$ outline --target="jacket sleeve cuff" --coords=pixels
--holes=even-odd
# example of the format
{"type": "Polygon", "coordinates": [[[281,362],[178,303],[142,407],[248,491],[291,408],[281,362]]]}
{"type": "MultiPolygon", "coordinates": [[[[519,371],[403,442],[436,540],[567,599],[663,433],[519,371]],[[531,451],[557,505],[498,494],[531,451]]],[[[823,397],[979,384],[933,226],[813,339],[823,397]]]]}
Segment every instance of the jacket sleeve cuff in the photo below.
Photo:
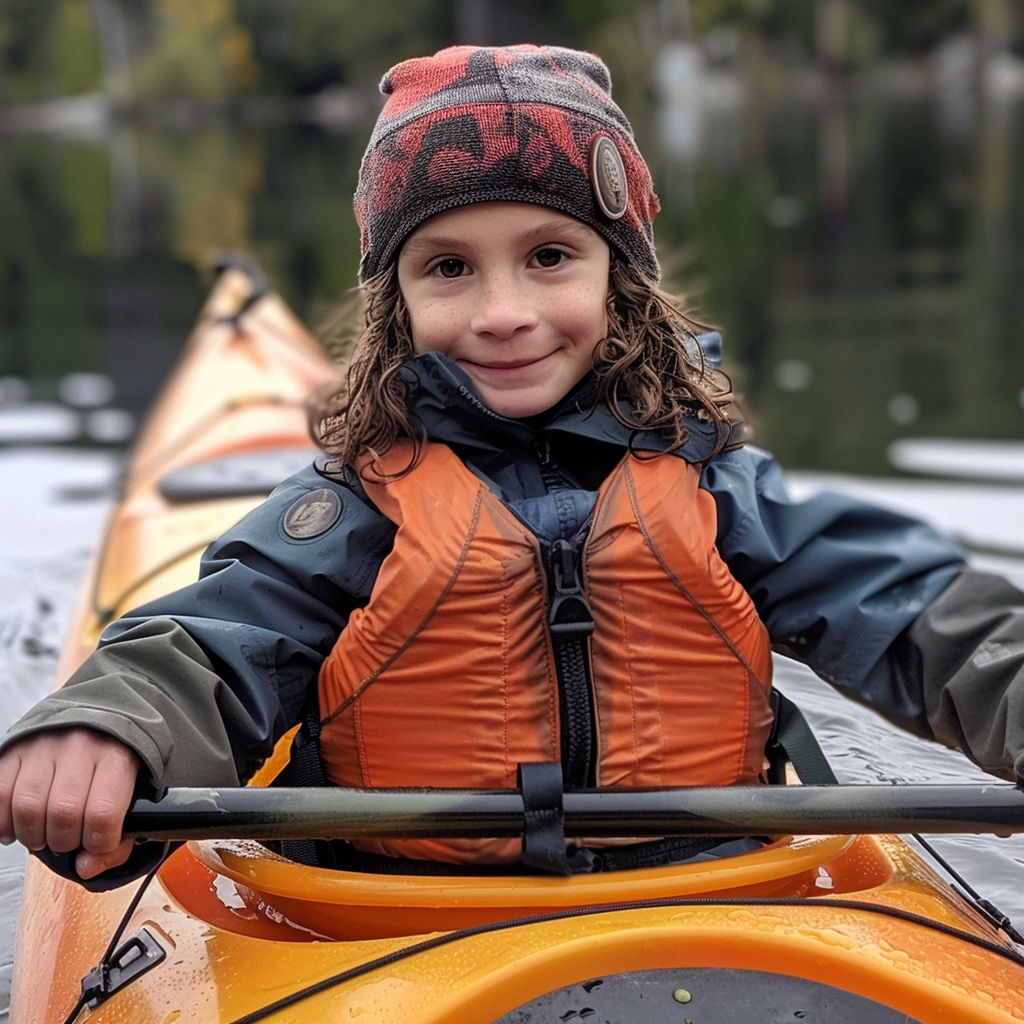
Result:
{"type": "Polygon", "coordinates": [[[46,848],[32,852],[40,861],[57,874],[76,883],[91,892],[104,892],[120,887],[146,875],[160,864],[181,843],[175,844],[148,841],[135,844],[127,861],[90,879],[83,879],[75,872],[74,861],[77,851],[57,854],[46,848]]]}

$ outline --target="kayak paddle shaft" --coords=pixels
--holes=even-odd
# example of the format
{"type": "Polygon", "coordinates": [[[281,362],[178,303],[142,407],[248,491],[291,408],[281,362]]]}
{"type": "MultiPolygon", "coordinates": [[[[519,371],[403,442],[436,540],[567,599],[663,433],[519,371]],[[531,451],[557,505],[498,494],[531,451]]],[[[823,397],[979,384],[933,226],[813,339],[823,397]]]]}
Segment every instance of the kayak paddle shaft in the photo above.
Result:
{"type": "MultiPolygon", "coordinates": [[[[1024,793],[1011,784],[964,785],[723,787],[678,789],[569,791],[563,795],[565,835],[592,837],[655,837],[681,835],[737,836],[769,834],[924,833],[991,833],[1003,835],[1024,831],[1024,793]]],[[[523,802],[518,790],[368,790],[337,788],[243,788],[170,790],[160,801],[135,800],[125,820],[124,837],[164,841],[211,838],[296,839],[459,837],[511,837],[523,834],[523,802]]]]}

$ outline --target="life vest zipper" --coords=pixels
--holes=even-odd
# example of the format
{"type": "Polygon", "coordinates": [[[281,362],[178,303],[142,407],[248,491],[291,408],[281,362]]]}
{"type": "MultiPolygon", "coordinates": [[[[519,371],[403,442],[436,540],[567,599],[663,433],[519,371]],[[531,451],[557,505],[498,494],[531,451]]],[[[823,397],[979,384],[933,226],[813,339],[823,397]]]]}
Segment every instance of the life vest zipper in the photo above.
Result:
{"type": "Polygon", "coordinates": [[[548,619],[554,653],[559,693],[563,785],[567,788],[582,788],[596,786],[596,727],[594,711],[589,639],[594,629],[593,612],[582,586],[582,549],[587,531],[582,529],[572,540],[558,539],[551,546],[550,553],[552,597],[548,619]]]}

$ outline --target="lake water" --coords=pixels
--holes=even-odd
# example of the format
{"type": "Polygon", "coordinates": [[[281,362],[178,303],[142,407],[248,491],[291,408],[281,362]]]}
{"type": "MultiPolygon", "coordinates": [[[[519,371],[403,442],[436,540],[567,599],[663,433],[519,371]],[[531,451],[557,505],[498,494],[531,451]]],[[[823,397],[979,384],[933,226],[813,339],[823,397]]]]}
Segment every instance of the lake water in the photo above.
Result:
{"type": "MultiPolygon", "coordinates": [[[[0,652],[4,673],[0,728],[5,728],[50,688],[82,576],[101,532],[110,503],[110,486],[116,479],[119,458],[108,452],[77,452],[48,447],[0,451],[0,478],[4,485],[0,493],[0,652]]],[[[20,846],[0,847],[0,1019],[5,1019],[9,997],[15,929],[26,855],[20,846]]]]}

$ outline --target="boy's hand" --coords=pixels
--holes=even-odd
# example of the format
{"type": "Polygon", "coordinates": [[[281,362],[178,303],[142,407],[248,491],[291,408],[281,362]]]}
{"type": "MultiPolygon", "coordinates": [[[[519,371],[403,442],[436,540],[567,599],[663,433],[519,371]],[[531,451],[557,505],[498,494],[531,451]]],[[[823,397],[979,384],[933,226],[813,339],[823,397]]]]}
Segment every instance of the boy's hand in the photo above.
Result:
{"type": "Polygon", "coordinates": [[[82,727],[41,732],[13,744],[0,758],[0,843],[9,844],[17,839],[31,851],[47,847],[57,854],[79,850],[74,863],[80,877],[87,879],[127,861],[133,842],[121,838],[123,821],[132,799],[141,764],[136,754],[121,742],[103,733],[82,727]]]}

